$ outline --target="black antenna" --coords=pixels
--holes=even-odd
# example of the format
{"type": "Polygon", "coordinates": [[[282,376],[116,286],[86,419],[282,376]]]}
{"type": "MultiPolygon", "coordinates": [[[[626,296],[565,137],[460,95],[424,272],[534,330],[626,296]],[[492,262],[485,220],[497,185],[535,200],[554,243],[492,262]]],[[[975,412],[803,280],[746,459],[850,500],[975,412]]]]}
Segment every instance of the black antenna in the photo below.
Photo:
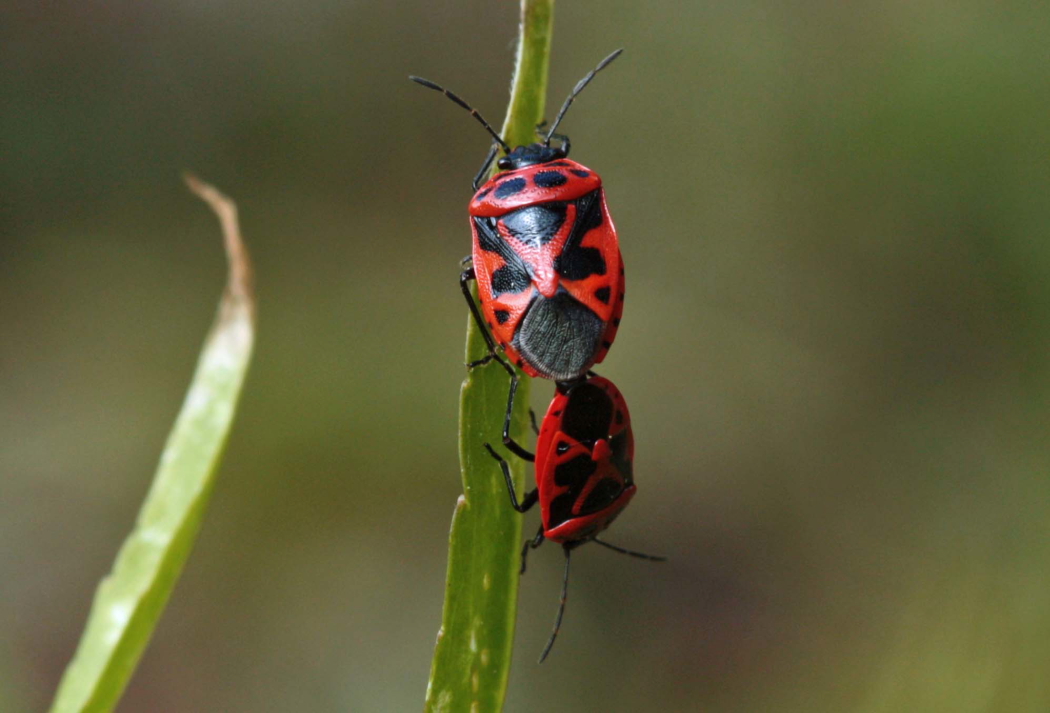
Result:
{"type": "Polygon", "coordinates": [[[409,76],[411,80],[425,87],[441,92],[451,100],[463,108],[470,112],[471,115],[476,118],[506,153],[510,153],[511,149],[480,114],[478,111],[469,105],[462,99],[450,91],[426,79],[414,76],[409,76]]]}
{"type": "Polygon", "coordinates": [[[599,540],[596,538],[592,538],[592,541],[602,546],[623,554],[652,561],[666,562],[668,558],[663,556],[652,555],[630,550],[599,540]]]}
{"type": "Polygon", "coordinates": [[[582,79],[576,85],[562,106],[554,122],[548,131],[545,140],[545,145],[549,145],[551,139],[567,111],[577,96],[587,85],[594,77],[597,73],[603,69],[614,60],[623,52],[623,47],[613,52],[599,63],[595,69],[590,72],[582,79]]]}
{"type": "Polygon", "coordinates": [[[569,570],[571,549],[568,547],[564,547],[564,551],[566,559],[560,603],[552,633],[545,646],[537,663],[542,663],[548,655],[554,643],[559,631],[563,616],[566,604],[568,583],[569,579],[569,570]]]}

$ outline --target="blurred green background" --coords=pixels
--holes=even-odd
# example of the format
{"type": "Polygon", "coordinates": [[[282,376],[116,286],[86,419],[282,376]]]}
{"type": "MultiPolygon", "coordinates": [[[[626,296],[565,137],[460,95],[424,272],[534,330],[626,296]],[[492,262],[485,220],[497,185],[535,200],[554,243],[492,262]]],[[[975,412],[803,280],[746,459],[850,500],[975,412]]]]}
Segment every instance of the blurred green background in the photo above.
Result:
{"type": "MultiPolygon", "coordinates": [[[[576,558],[565,627],[549,662],[535,665],[556,608],[562,557],[541,548],[522,584],[517,645],[506,711],[1006,711],[1050,710],[1050,370],[1050,6],[984,2],[756,2],[562,2],[556,9],[550,105],[615,46],[628,50],[578,101],[562,128],[573,137],[573,157],[603,174],[629,273],[624,327],[602,371],[624,390],[635,422],[639,494],[608,539],[673,558],[659,567],[588,547],[576,558]]],[[[0,623],[0,711],[42,711],[82,629],[94,589],[131,525],[191,373],[225,275],[217,224],[177,178],[188,167],[236,198],[257,265],[260,318],[257,355],[203,535],[119,711],[419,711],[442,606],[447,529],[459,488],[455,425],[466,313],[456,282],[459,259],[469,252],[468,184],[489,143],[465,113],[405,80],[410,72],[447,84],[498,123],[505,107],[517,20],[516,2],[85,2],[56,4],[9,0],[0,7],[0,623]]],[[[552,388],[537,382],[534,403],[542,408],[552,388]]]]}

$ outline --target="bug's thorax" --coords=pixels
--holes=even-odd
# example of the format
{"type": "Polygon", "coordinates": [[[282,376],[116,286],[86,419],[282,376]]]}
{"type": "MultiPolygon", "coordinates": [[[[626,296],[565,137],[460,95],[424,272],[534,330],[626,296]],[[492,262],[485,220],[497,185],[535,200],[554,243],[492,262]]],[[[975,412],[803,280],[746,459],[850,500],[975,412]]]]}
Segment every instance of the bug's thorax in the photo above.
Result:
{"type": "Polygon", "coordinates": [[[566,158],[514,168],[496,174],[480,187],[471,200],[468,211],[470,215],[480,217],[497,217],[519,208],[545,203],[571,201],[601,187],[601,180],[597,173],[577,162],[566,158]]]}

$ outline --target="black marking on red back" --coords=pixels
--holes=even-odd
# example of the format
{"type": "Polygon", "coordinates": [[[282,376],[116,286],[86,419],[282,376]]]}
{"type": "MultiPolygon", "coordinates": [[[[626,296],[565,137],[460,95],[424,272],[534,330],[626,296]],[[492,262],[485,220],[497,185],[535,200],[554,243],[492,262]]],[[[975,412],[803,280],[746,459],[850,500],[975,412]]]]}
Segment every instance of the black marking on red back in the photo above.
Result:
{"type": "Polygon", "coordinates": [[[614,478],[606,477],[600,480],[589,493],[582,506],[578,516],[584,516],[601,510],[610,505],[620,496],[624,489],[624,485],[614,478]]]}
{"type": "Polygon", "coordinates": [[[544,188],[555,188],[564,185],[568,182],[568,177],[559,171],[553,170],[545,170],[536,172],[533,178],[534,183],[537,187],[544,188]]]}
{"type": "Polygon", "coordinates": [[[510,234],[516,239],[524,244],[537,247],[550,242],[562,228],[567,216],[567,203],[561,202],[549,202],[519,209],[503,216],[500,220],[510,234]]]}
{"type": "Polygon", "coordinates": [[[572,388],[569,392],[566,406],[561,421],[561,431],[578,441],[592,446],[595,441],[608,437],[610,424],[613,416],[613,403],[606,392],[594,384],[585,382],[572,388]]]}
{"type": "Polygon", "coordinates": [[[575,490],[577,496],[598,466],[589,456],[580,455],[556,467],[554,477],[555,484],[561,487],[568,487],[575,490]]]}
{"type": "Polygon", "coordinates": [[[497,253],[505,264],[492,273],[491,282],[493,298],[505,293],[521,293],[532,285],[531,275],[524,261],[499,234],[495,225],[497,219],[474,217],[474,221],[479,245],[484,251],[497,253]]]}
{"type": "MultiPolygon", "coordinates": [[[[573,513],[573,509],[583,491],[595,474],[598,464],[588,456],[581,455],[555,467],[554,478],[555,485],[569,489],[551,500],[547,527],[553,528],[574,517],[581,517],[601,510],[612,504],[622,493],[627,484],[631,483],[632,465],[628,457],[629,435],[625,428],[610,439],[611,463],[624,477],[625,483],[611,477],[604,477],[594,486],[577,513],[573,513]]],[[[586,382],[572,388],[568,394],[568,400],[562,416],[559,430],[568,437],[592,449],[597,441],[607,438],[616,409],[611,398],[602,388],[586,382]]],[[[561,441],[555,447],[557,452],[564,453],[570,446],[569,442],[561,441]]]]}
{"type": "Polygon", "coordinates": [[[547,527],[553,528],[576,516],[572,513],[572,509],[586,484],[597,468],[597,463],[584,454],[559,465],[555,468],[554,478],[556,485],[570,488],[565,492],[552,499],[550,504],[547,527]]]}
{"type": "Polygon", "coordinates": [[[606,264],[599,249],[581,246],[584,237],[589,231],[602,225],[603,221],[599,188],[577,199],[577,218],[562,251],[555,260],[555,270],[564,278],[570,280],[581,280],[593,275],[604,275],[606,271],[606,264]]]}
{"type": "Polygon", "coordinates": [[[531,284],[531,278],[527,272],[508,264],[495,270],[491,277],[491,285],[493,296],[498,298],[501,294],[510,293],[516,294],[527,290],[531,284]]]}
{"type": "Polygon", "coordinates": [[[520,192],[526,188],[527,184],[526,180],[521,177],[516,177],[504,181],[498,184],[495,188],[494,196],[498,199],[504,199],[514,195],[520,192]]]}

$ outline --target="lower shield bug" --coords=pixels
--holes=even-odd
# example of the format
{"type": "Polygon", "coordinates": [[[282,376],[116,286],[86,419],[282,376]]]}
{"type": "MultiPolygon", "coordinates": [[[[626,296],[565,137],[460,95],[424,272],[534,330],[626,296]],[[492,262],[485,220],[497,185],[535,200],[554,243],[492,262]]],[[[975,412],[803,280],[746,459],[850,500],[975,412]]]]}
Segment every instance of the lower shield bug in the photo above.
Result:
{"type": "Polygon", "coordinates": [[[571,550],[591,541],[620,553],[661,562],[667,558],[631,551],[598,539],[598,534],[608,527],[637,492],[633,477],[634,441],[628,409],[620,391],[608,380],[597,375],[581,380],[560,383],[539,429],[535,455],[526,452],[521,456],[535,462],[536,487],[518,500],[508,464],[487,442],[484,446],[499,463],[506,480],[512,506],[522,514],[539,502],[542,523],[535,537],[525,542],[521,555],[521,573],[525,571],[527,553],[549,539],[562,545],[566,562],[561,599],[553,631],[540,657],[541,662],[546,658],[556,638],[565,608],[571,550]]]}

